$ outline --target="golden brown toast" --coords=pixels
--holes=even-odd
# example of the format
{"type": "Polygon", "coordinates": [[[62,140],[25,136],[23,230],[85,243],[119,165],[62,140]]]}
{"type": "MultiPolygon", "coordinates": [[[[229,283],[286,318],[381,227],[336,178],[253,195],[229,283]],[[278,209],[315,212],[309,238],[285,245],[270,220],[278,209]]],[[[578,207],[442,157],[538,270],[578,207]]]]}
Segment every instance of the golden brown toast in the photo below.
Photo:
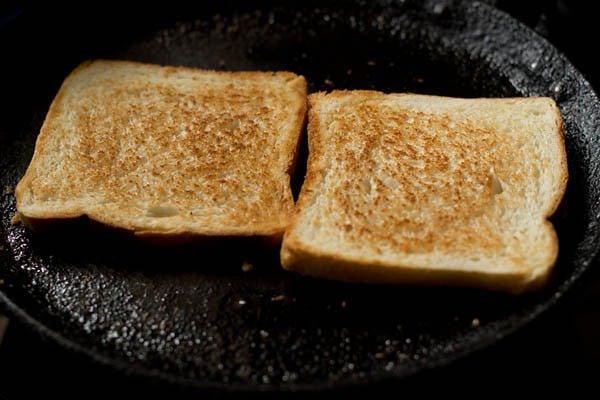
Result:
{"type": "Polygon", "coordinates": [[[75,218],[83,215],[110,226],[132,231],[138,235],[166,236],[282,236],[294,204],[290,187],[290,173],[293,167],[306,112],[306,83],[303,77],[287,72],[215,72],[183,67],[166,67],[132,62],[99,60],[82,64],[67,77],[52,104],[40,132],[31,164],[16,189],[17,207],[21,220],[34,227],[48,220],[75,218]]]}
{"type": "Polygon", "coordinates": [[[303,274],[346,281],[470,286],[516,293],[541,287],[547,279],[557,258],[558,242],[553,226],[547,219],[556,209],[566,188],[567,170],[561,115],[553,100],[548,98],[465,99],[407,94],[387,94],[371,91],[335,91],[329,94],[319,93],[309,95],[309,156],[306,177],[291,224],[284,236],[281,257],[283,268],[303,274]]]}

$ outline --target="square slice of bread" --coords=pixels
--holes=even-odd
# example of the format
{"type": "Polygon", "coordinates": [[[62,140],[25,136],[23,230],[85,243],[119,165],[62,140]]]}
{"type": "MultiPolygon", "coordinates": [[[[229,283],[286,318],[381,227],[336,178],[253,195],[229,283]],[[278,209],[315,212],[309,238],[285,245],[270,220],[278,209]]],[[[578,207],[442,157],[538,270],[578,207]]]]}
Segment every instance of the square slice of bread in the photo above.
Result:
{"type": "Polygon", "coordinates": [[[568,176],[561,115],[554,101],[549,98],[464,99],[410,94],[387,94],[371,91],[335,91],[329,94],[319,93],[309,95],[309,156],[306,176],[292,221],[282,240],[281,261],[285,269],[307,275],[344,281],[469,286],[516,293],[540,288],[546,281],[557,258],[558,242],[556,233],[548,218],[557,208],[565,190],[568,176]]]}
{"type": "Polygon", "coordinates": [[[16,189],[17,209],[21,220],[34,227],[48,220],[68,219],[86,215],[93,220],[140,235],[163,236],[250,236],[281,237],[288,223],[294,205],[290,184],[290,173],[293,168],[306,113],[306,83],[304,78],[289,72],[220,72],[181,67],[166,67],[132,62],[99,60],[82,64],[67,77],[51,105],[38,137],[31,163],[16,189]]]}

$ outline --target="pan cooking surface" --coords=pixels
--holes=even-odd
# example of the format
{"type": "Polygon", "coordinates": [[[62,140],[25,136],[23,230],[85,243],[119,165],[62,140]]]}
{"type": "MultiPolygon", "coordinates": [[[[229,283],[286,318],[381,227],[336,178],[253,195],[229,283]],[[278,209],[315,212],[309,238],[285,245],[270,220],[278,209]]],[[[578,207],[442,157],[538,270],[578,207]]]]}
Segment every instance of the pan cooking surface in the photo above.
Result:
{"type": "MultiPolygon", "coordinates": [[[[26,109],[9,115],[0,135],[2,224],[0,228],[0,297],[10,310],[67,347],[124,370],[192,386],[266,389],[319,388],[397,378],[448,362],[490,344],[522,326],[556,302],[570,289],[597,256],[600,172],[593,166],[598,157],[599,101],[589,86],[574,68],[545,41],[509,17],[485,5],[459,2],[323,2],[281,6],[263,2],[258,6],[228,4],[221,9],[195,9],[193,14],[157,20],[121,37],[108,36],[105,42],[90,40],[91,46],[54,61],[44,89],[32,94],[26,109]],[[229,70],[289,70],[306,76],[310,91],[337,89],[371,89],[472,97],[535,95],[555,97],[563,113],[571,181],[564,203],[553,219],[560,238],[561,252],[552,282],[541,292],[517,297],[458,288],[426,288],[353,285],[302,278],[285,273],[279,269],[276,251],[257,251],[254,245],[234,242],[183,247],[146,246],[115,238],[86,225],[74,235],[67,230],[40,237],[9,222],[15,211],[12,190],[29,162],[36,137],[53,94],[70,69],[86,58],[111,58],[229,70]]],[[[304,172],[301,164],[295,181],[296,192],[304,172]]]]}

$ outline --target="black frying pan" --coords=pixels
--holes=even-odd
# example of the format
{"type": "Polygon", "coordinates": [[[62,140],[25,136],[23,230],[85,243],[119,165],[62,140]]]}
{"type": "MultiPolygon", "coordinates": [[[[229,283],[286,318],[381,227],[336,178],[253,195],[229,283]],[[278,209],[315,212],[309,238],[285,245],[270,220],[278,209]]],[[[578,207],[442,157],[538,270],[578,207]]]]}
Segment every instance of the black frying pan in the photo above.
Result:
{"type": "MultiPolygon", "coordinates": [[[[69,349],[127,373],[156,378],[179,385],[203,389],[288,391],[325,389],[397,379],[453,361],[493,343],[529,323],[564,297],[596,261],[598,251],[600,204],[600,171],[596,166],[600,152],[600,105],[590,86],[562,55],[543,39],[508,16],[484,4],[456,1],[357,1],[247,2],[125,10],[67,10],[79,17],[41,6],[27,11],[2,31],[2,120],[0,124],[0,187],[13,187],[24,172],[32,154],[35,138],[52,97],[69,70],[87,58],[114,58],[219,69],[285,69],[306,75],[310,91],[359,88],[459,96],[553,96],[559,105],[565,122],[570,181],[565,201],[553,219],[562,246],[554,277],[543,291],[518,297],[467,289],[396,287],[343,284],[303,278],[285,273],[278,268],[276,252],[258,251],[251,244],[234,243],[178,248],[141,245],[111,237],[82,220],[76,235],[60,231],[41,237],[8,222],[16,209],[10,189],[1,195],[0,256],[0,300],[8,311],[69,349]],[[251,260],[254,270],[243,272],[242,261],[251,260]]],[[[301,164],[296,179],[296,191],[304,171],[301,164]]]]}

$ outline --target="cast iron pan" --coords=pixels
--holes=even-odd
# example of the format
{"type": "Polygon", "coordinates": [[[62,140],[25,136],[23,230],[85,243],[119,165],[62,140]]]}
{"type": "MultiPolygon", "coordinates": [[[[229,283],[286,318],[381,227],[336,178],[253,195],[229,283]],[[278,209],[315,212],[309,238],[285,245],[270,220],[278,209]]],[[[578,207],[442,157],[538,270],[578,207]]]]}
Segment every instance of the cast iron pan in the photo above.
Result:
{"type": "MultiPolygon", "coordinates": [[[[493,343],[527,324],[571,291],[598,255],[600,203],[600,135],[600,105],[588,82],[548,42],[503,13],[483,4],[457,1],[312,1],[277,3],[243,1],[204,5],[139,10],[69,9],[70,14],[43,8],[28,10],[10,27],[1,28],[4,53],[0,160],[2,196],[0,299],[10,312],[68,348],[123,371],[200,389],[289,391],[334,388],[400,378],[450,362],[493,343]],[[290,70],[307,76],[310,91],[359,88],[459,96],[552,96],[558,102],[565,122],[570,181],[565,202],[553,218],[560,240],[560,254],[555,274],[544,291],[517,297],[468,289],[396,287],[343,284],[303,278],[282,272],[275,253],[239,243],[180,247],[144,246],[97,232],[88,223],[74,235],[66,231],[40,237],[8,222],[16,210],[12,190],[29,162],[38,130],[54,94],[68,71],[87,58],[112,58],[230,70],[290,70]],[[252,262],[254,269],[245,273],[241,267],[243,260],[252,262]]],[[[304,172],[301,164],[295,182],[296,191],[304,172]]]]}

